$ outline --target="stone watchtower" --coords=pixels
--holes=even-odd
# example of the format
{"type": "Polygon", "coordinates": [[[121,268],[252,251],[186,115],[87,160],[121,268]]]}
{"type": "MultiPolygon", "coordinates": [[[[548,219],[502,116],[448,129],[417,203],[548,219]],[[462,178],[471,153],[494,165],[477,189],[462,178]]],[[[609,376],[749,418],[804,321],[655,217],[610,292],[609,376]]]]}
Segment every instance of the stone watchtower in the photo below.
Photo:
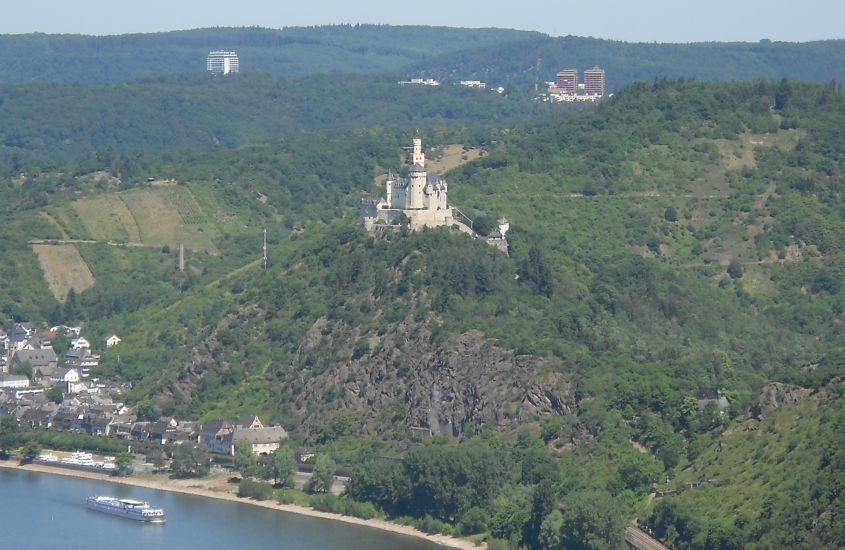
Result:
{"type": "Polygon", "coordinates": [[[421,209],[425,207],[425,189],[427,182],[427,173],[425,169],[425,156],[422,151],[421,138],[418,136],[413,139],[412,152],[410,162],[411,166],[409,172],[410,184],[408,188],[407,202],[405,206],[406,209],[421,209]]]}

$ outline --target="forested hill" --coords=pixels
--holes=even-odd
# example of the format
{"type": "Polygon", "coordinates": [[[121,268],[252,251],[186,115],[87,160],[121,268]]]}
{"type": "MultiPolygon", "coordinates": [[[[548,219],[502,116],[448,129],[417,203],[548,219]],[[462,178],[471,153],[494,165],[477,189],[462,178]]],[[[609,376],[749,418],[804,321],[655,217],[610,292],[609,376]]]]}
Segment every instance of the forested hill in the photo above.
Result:
{"type": "Polygon", "coordinates": [[[503,96],[492,91],[450,86],[431,87],[399,86],[394,78],[348,75],[341,79],[318,75],[288,81],[269,75],[242,74],[226,80],[198,74],[145,79],[111,84],[0,84],[0,165],[14,163],[34,157],[70,158],[108,149],[124,154],[190,148],[229,148],[319,129],[399,125],[421,128],[443,126],[507,126],[522,118],[566,107],[541,104],[519,97],[503,96]]]}
{"type": "Polygon", "coordinates": [[[540,33],[501,29],[474,29],[418,26],[342,25],[317,27],[273,29],[257,28],[219,28],[99,37],[90,36],[33,34],[0,36],[4,62],[0,67],[0,82],[48,81],[53,82],[114,82],[150,75],[196,73],[205,71],[205,56],[212,49],[232,49],[238,52],[243,72],[267,72],[285,78],[322,74],[389,73],[437,77],[449,81],[480,79],[491,83],[526,87],[552,79],[558,70],[575,67],[581,70],[597,65],[606,69],[610,90],[619,89],[634,81],[681,77],[708,80],[734,80],[787,78],[825,82],[845,80],[845,41],[836,40],[802,43],[761,41],[757,43],[701,43],[681,44],[631,43],[573,36],[551,37],[540,33]]]}
{"type": "Polygon", "coordinates": [[[845,80],[845,39],[802,43],[774,42],[766,40],[755,43],[693,43],[687,44],[631,43],[573,36],[554,38],[541,35],[516,42],[462,52],[460,56],[441,55],[435,60],[421,60],[409,70],[411,74],[432,76],[443,79],[472,78],[520,86],[551,80],[557,71],[566,68],[586,69],[598,65],[606,70],[608,90],[618,90],[633,82],[658,78],[693,78],[710,81],[788,78],[824,82],[845,80]]]}
{"type": "MultiPolygon", "coordinates": [[[[8,178],[8,197],[43,189],[48,206],[9,212],[0,292],[4,314],[84,324],[96,342],[111,331],[124,338],[119,349],[105,349],[97,375],[134,382],[126,402],[180,418],[209,418],[252,412],[284,424],[295,438],[353,468],[350,494],[400,516],[427,517],[432,530],[487,533],[517,548],[587,547],[587,539],[618,549],[623,525],[636,515],[674,546],[700,548],[841,548],[845,543],[845,460],[842,451],[845,302],[845,96],[836,84],[755,81],[732,83],[659,80],[630,86],[594,109],[487,133],[489,153],[448,173],[450,201],[482,225],[505,215],[511,222],[509,255],[450,230],[369,234],[359,227],[355,204],[375,188],[373,177],[400,166],[396,148],[407,139],[382,128],[344,130],[233,150],[149,155],[145,161],[161,180],[123,183],[113,174],[75,173],[72,167],[28,171],[8,178]],[[38,278],[39,268],[26,242],[29,238],[70,240],[62,257],[46,243],[38,251],[46,262],[90,268],[88,288],[58,304],[38,278]],[[260,269],[261,227],[269,227],[270,266],[260,269]],[[175,244],[188,248],[186,272],[177,272],[175,244]],[[111,246],[137,239],[144,247],[111,246]]],[[[455,131],[424,136],[440,146],[461,135],[455,131]]]]}
{"type": "Polygon", "coordinates": [[[4,53],[4,61],[0,66],[0,82],[23,82],[33,80],[60,82],[113,82],[142,76],[205,71],[206,56],[211,49],[237,50],[243,72],[269,72],[281,77],[295,77],[315,74],[393,72],[402,69],[409,64],[434,55],[471,48],[497,46],[540,34],[506,29],[473,29],[415,26],[337,25],[319,27],[274,29],[258,28],[212,28],[159,33],[101,36],[32,34],[0,36],[0,48],[4,53]]]}

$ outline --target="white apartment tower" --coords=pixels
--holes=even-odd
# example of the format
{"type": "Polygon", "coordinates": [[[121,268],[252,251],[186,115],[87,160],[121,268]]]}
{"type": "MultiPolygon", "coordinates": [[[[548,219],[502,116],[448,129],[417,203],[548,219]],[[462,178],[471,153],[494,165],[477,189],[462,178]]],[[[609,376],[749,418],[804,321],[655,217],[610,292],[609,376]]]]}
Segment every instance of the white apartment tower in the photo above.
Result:
{"type": "Polygon", "coordinates": [[[232,51],[227,51],[218,50],[209,52],[207,59],[207,71],[216,75],[225,75],[239,72],[239,60],[236,52],[232,51]]]}

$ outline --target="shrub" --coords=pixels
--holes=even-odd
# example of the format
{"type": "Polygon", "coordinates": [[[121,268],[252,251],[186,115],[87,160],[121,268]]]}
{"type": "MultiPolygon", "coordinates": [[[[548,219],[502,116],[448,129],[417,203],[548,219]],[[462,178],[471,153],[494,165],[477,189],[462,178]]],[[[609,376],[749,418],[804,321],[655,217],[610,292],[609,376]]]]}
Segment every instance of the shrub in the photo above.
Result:
{"type": "Polygon", "coordinates": [[[269,484],[245,479],[240,482],[237,495],[243,498],[253,498],[256,500],[271,500],[273,497],[273,487],[269,484]]]}
{"type": "Polygon", "coordinates": [[[438,534],[443,532],[445,523],[442,521],[427,514],[417,523],[417,528],[428,534],[438,534]]]}
{"type": "Polygon", "coordinates": [[[290,491],[286,490],[282,490],[277,492],[275,496],[275,500],[281,504],[291,504],[295,503],[295,497],[290,491]]]}
{"type": "Polygon", "coordinates": [[[462,535],[468,535],[480,533],[486,531],[490,522],[490,515],[483,509],[479,507],[473,507],[466,513],[457,526],[458,533],[462,535]]]}

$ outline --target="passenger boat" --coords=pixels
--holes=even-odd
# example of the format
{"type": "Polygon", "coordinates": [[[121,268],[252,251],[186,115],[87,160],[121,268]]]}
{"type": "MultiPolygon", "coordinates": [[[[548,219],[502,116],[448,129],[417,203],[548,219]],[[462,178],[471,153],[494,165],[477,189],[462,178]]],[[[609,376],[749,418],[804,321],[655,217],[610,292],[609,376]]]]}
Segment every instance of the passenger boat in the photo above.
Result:
{"type": "Polygon", "coordinates": [[[90,509],[126,518],[144,522],[157,523],[164,523],[165,519],[165,513],[163,508],[153,508],[146,502],[127,499],[123,499],[107,496],[91,496],[86,499],[86,506],[90,509]]]}

